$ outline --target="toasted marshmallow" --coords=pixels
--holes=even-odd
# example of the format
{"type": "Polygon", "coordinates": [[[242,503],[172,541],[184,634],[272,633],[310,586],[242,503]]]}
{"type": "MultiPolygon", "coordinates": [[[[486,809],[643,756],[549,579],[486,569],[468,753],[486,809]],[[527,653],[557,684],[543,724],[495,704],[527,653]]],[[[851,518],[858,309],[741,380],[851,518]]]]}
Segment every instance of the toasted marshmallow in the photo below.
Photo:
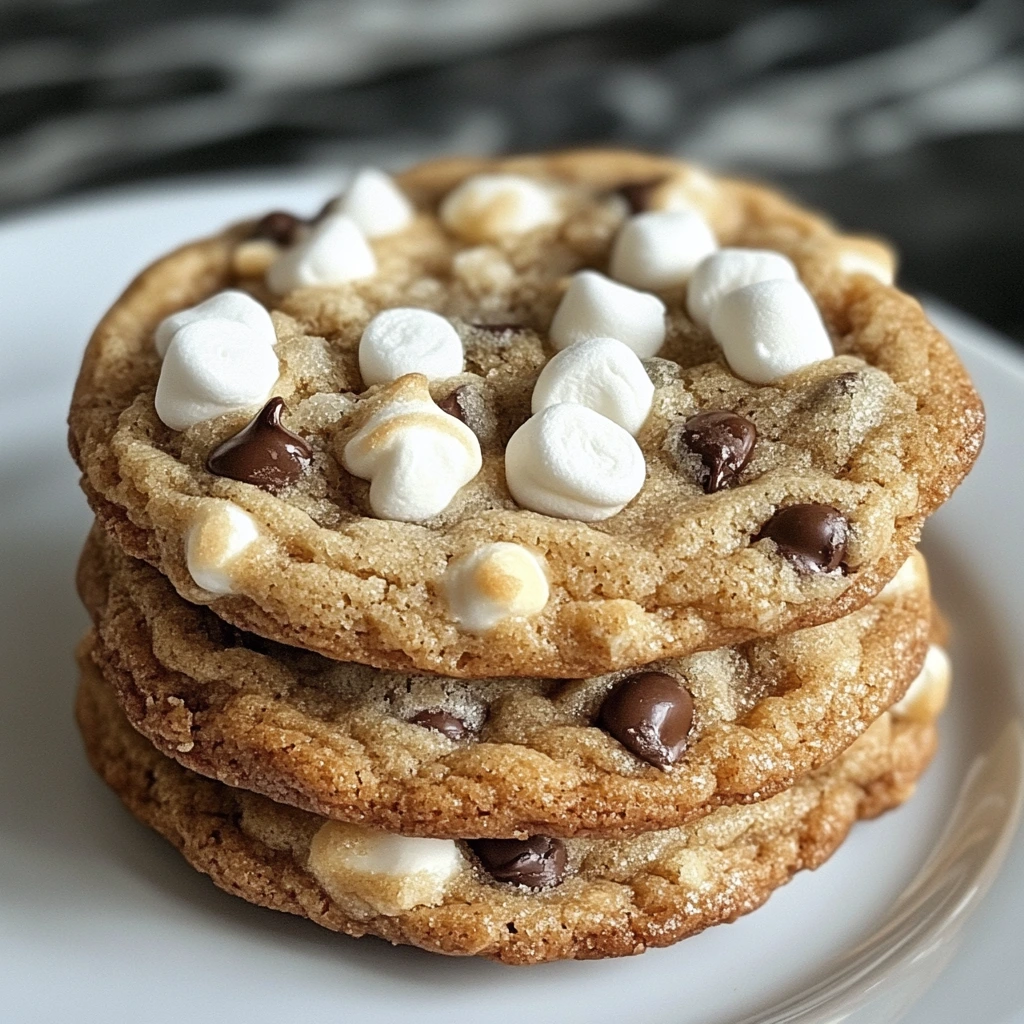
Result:
{"type": "Polygon", "coordinates": [[[362,825],[331,820],[324,823],[312,837],[307,867],[327,893],[343,904],[353,897],[362,901],[379,913],[392,916],[419,906],[435,906],[442,902],[448,885],[465,866],[465,862],[454,840],[411,837],[375,830],[362,825]]]}
{"type": "Polygon", "coordinates": [[[364,168],[357,172],[342,195],[332,208],[332,212],[343,214],[351,218],[367,238],[379,238],[402,231],[412,222],[414,211],[412,205],[390,176],[375,168],[364,168]]]}
{"type": "Polygon", "coordinates": [[[273,293],[284,294],[296,288],[324,285],[339,284],[372,276],[377,269],[375,256],[364,235],[353,219],[342,214],[331,213],[319,222],[306,236],[282,254],[267,270],[266,283],[273,293]]]}
{"type": "Polygon", "coordinates": [[[501,622],[513,617],[529,617],[537,614],[546,606],[549,595],[549,585],[539,558],[528,549],[518,544],[506,542],[488,543],[467,555],[452,561],[448,566],[443,578],[443,587],[451,614],[467,631],[477,633],[487,632],[501,622]]]}
{"type": "Polygon", "coordinates": [[[928,650],[923,668],[911,684],[903,698],[892,707],[891,711],[896,716],[923,723],[929,723],[935,720],[944,707],[948,698],[951,679],[951,662],[945,650],[938,645],[932,644],[928,650]]]}
{"type": "Polygon", "coordinates": [[[887,285],[892,285],[894,281],[894,268],[891,261],[884,261],[881,257],[876,259],[864,252],[852,249],[847,249],[840,252],[837,261],[840,271],[845,274],[866,274],[887,285]]]}
{"type": "Polygon", "coordinates": [[[369,321],[361,336],[358,353],[360,372],[366,386],[389,382],[409,373],[421,373],[429,379],[445,378],[461,373],[464,365],[464,354],[461,340],[454,328],[445,318],[427,310],[411,308],[392,308],[378,314],[369,321]]]}
{"type": "Polygon", "coordinates": [[[235,320],[203,319],[185,324],[176,331],[165,355],[156,390],[155,407],[159,418],[173,430],[182,430],[218,415],[263,404],[270,396],[279,375],[279,363],[273,348],[259,341],[254,343],[254,333],[251,328],[235,320]]]}
{"type": "Polygon", "coordinates": [[[545,366],[538,377],[532,396],[532,413],[538,413],[550,406],[565,403],[573,403],[585,406],[608,418],[635,436],[650,414],[655,388],[641,361],[629,347],[613,338],[591,338],[577,343],[555,355],[545,366]]]}
{"type": "Polygon", "coordinates": [[[412,522],[425,520],[443,511],[462,487],[476,476],[482,465],[479,442],[472,430],[459,420],[438,408],[430,398],[426,378],[418,374],[409,374],[399,379],[383,394],[376,410],[344,447],[343,462],[349,473],[371,482],[369,497],[374,514],[384,519],[412,522]]]}
{"type": "Polygon", "coordinates": [[[687,291],[687,309],[692,319],[703,326],[708,326],[714,308],[723,296],[738,288],[763,281],[777,279],[797,280],[797,272],[793,262],[780,253],[769,250],[734,248],[724,248],[702,260],[690,278],[687,291]]]}
{"type": "Polygon", "coordinates": [[[698,264],[717,249],[717,242],[711,228],[700,214],[693,210],[643,212],[628,219],[618,233],[611,252],[609,270],[612,277],[634,287],[644,289],[665,289],[685,283],[698,264]]]}
{"type": "Polygon", "coordinates": [[[523,507],[551,516],[589,521],[603,520],[616,514],[641,491],[646,477],[646,466],[642,451],[629,433],[611,420],[582,405],[567,403],[548,407],[525,422],[510,438],[505,453],[506,481],[513,498],[523,507]]]}
{"type": "Polygon", "coordinates": [[[216,595],[226,595],[235,593],[232,568],[239,558],[259,536],[257,524],[253,518],[238,506],[227,500],[209,498],[203,500],[198,512],[194,517],[186,536],[186,562],[189,573],[198,586],[216,595]]]}
{"type": "Polygon", "coordinates": [[[755,283],[733,290],[721,298],[715,306],[710,319],[711,330],[733,372],[742,378],[756,384],[767,384],[806,366],[834,356],[832,345],[813,298],[803,285],[796,281],[777,279],[755,283]]]}
{"type": "Polygon", "coordinates": [[[560,302],[549,329],[550,340],[558,351],[579,341],[596,337],[612,337],[624,343],[642,359],[655,355],[665,341],[665,305],[657,296],[638,291],[613,281],[597,272],[588,270],[575,274],[560,302]]]}
{"type": "Polygon", "coordinates": [[[157,327],[154,338],[155,347],[160,356],[164,357],[175,333],[187,324],[202,320],[231,320],[244,325],[252,331],[253,343],[262,343],[272,347],[276,344],[276,333],[269,313],[265,307],[246,293],[238,290],[224,290],[196,305],[168,316],[157,327]]]}
{"type": "Polygon", "coordinates": [[[474,242],[495,241],[505,236],[522,234],[562,219],[560,207],[551,189],[528,177],[511,174],[479,174],[468,178],[447,195],[439,209],[439,216],[444,226],[466,240],[474,242]]]}

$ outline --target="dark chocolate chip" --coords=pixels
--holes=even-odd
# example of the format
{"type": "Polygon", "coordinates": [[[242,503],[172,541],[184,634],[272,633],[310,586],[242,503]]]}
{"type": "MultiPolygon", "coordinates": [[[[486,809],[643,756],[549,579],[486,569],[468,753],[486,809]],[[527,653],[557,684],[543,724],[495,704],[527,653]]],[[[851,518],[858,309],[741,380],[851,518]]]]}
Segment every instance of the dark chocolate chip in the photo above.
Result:
{"type": "Polygon", "coordinates": [[[268,239],[282,246],[288,246],[294,243],[299,229],[302,224],[301,219],[290,213],[282,211],[272,211],[257,222],[251,237],[268,239]]]}
{"type": "Polygon", "coordinates": [[[466,415],[460,397],[465,391],[465,386],[457,388],[444,398],[437,403],[438,407],[443,411],[464,423],[466,422],[466,415]]]}
{"type": "Polygon", "coordinates": [[[682,433],[682,440],[686,447],[701,458],[704,470],[701,482],[706,493],[712,493],[735,484],[739,475],[751,456],[757,437],[756,425],[748,419],[730,411],[714,410],[701,413],[691,418],[685,423],[682,433]]]}
{"type": "Polygon", "coordinates": [[[842,568],[846,554],[849,525],[844,515],[832,506],[814,503],[792,505],[779,509],[764,525],[755,540],[768,538],[774,541],[780,552],[798,571],[806,574],[827,573],[842,568]]]}
{"type": "Polygon", "coordinates": [[[861,379],[861,374],[855,371],[848,371],[838,375],[830,380],[831,389],[834,393],[842,395],[848,395],[853,393],[861,379]]]}
{"type": "Polygon", "coordinates": [[[215,448],[207,460],[207,469],[213,474],[253,484],[267,490],[275,490],[296,482],[310,463],[312,450],[304,439],[290,431],[281,424],[281,414],[285,404],[279,396],[269,400],[257,416],[239,432],[215,448]]]}
{"type": "Polygon", "coordinates": [[[632,214],[637,214],[647,211],[654,191],[663,182],[665,178],[657,178],[644,181],[628,182],[618,187],[616,191],[627,203],[632,214]]]}
{"type": "Polygon", "coordinates": [[[456,741],[465,738],[469,731],[463,721],[443,709],[435,708],[429,708],[421,711],[409,719],[411,723],[440,733],[452,740],[456,741]]]}
{"type": "Polygon", "coordinates": [[[677,761],[685,749],[693,718],[694,706],[691,694],[673,677],[664,673],[650,671],[628,677],[616,686],[602,704],[600,711],[600,722],[608,732],[639,757],[660,768],[667,768],[677,761]]]}
{"type": "Polygon", "coordinates": [[[485,869],[495,880],[526,886],[533,889],[559,884],[564,878],[567,862],[566,847],[561,840],[536,834],[525,840],[509,839],[484,839],[471,841],[469,845],[485,869]]]}

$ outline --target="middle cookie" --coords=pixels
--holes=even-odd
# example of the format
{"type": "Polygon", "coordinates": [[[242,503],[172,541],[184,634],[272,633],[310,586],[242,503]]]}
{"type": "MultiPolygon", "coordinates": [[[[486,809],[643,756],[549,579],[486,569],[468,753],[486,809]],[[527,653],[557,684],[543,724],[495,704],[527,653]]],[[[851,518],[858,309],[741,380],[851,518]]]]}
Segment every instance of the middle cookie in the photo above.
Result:
{"type": "Polygon", "coordinates": [[[516,678],[469,680],[387,671],[332,660],[242,633],[207,610],[184,602],[159,572],[130,558],[95,530],[79,566],[79,588],[96,624],[85,651],[113,687],[132,725],[162,751],[194,771],[318,814],[406,834],[445,837],[620,835],[676,826],[724,804],[765,799],[837,756],[904,692],[922,667],[928,645],[931,606],[924,560],[916,553],[876,599],[858,612],[819,627],[583,680],[516,678]]]}

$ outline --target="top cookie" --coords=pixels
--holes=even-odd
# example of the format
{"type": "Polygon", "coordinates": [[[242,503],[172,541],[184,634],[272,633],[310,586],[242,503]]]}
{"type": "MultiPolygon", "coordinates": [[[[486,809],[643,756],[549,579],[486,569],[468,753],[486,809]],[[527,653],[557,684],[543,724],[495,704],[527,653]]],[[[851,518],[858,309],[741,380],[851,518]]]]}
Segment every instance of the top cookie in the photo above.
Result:
{"type": "Polygon", "coordinates": [[[866,604],[908,557],[924,520],[963,478],[981,446],[981,405],[951,348],[912,299],[891,286],[892,256],[878,243],[844,235],[763,187],[711,177],[679,162],[637,154],[583,151],[546,157],[435,161],[391,180],[363,171],[339,200],[309,223],[279,213],[178,250],[143,273],[101,322],[89,345],[71,409],[71,444],[97,517],[130,553],[156,564],[185,598],[248,630],[340,659],[460,677],[523,675],[583,677],[834,619],[866,604]]]}

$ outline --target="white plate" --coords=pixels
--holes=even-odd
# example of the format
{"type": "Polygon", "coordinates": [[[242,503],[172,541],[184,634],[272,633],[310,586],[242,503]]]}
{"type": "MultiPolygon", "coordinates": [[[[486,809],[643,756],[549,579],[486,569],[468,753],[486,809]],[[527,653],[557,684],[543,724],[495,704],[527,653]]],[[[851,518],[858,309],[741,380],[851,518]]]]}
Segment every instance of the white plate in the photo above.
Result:
{"type": "Polygon", "coordinates": [[[1024,403],[1024,360],[989,333],[950,311],[936,311],[972,370],[988,405],[991,436],[970,482],[929,526],[926,545],[940,599],[954,622],[955,698],[944,721],[941,753],[909,806],[860,828],[818,872],[801,874],[751,917],[637,959],[516,969],[335,936],[303,921],[261,910],[221,893],[183,863],[165,842],[135,823],[88,770],[70,717],[75,678],[70,652],[86,621],[72,590],[73,564],[90,519],[64,447],[66,406],[83,344],[94,322],[137,268],[170,246],[241,215],[276,206],[313,211],[338,179],[290,179],[234,179],[130,191],[66,205],[0,226],[0,546],[3,658],[0,706],[0,1018],[13,1021],[163,1022],[320,1020],[449,1022],[500,1019],[571,1022],[662,1021],[666,1024],[786,1021],[894,1021],[946,969],[907,1018],[922,1024],[1024,1022],[1024,971],[1020,970],[1020,922],[1024,920],[1024,841],[1011,839],[1021,792],[1021,714],[1024,703],[1024,564],[1020,409],[1024,403]],[[990,896],[970,918],[1007,852],[1009,856],[990,896]]]}

